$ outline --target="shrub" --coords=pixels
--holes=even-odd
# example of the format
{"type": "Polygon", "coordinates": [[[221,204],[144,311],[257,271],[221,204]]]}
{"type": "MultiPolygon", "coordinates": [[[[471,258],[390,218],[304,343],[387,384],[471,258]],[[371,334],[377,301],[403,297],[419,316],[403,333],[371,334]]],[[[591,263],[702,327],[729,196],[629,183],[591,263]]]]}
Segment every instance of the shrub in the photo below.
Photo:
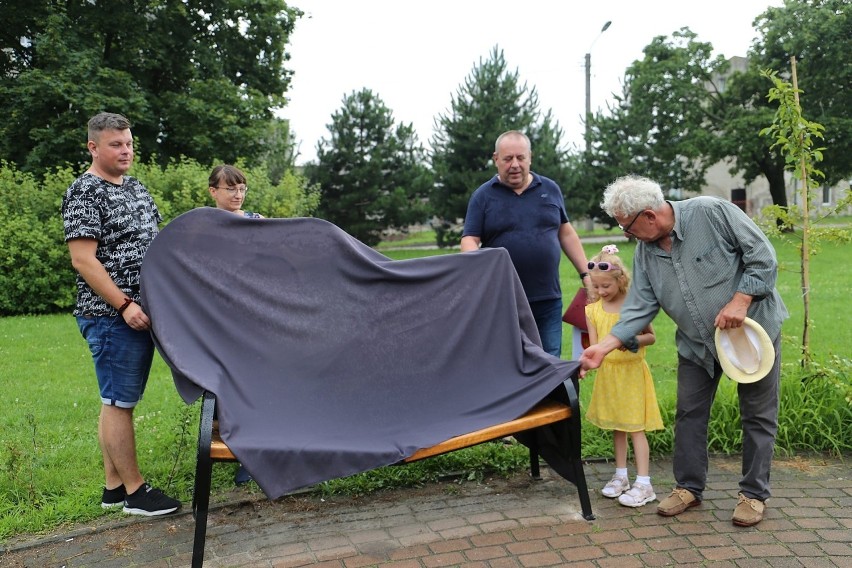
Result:
{"type": "MultiPolygon", "coordinates": [[[[49,172],[40,180],[8,163],[0,161],[0,316],[49,313],[69,310],[75,302],[75,276],[65,244],[61,214],[61,201],[67,188],[79,173],[68,167],[49,172]]],[[[205,166],[185,157],[164,167],[156,165],[153,157],[146,163],[137,163],[130,173],[148,187],[160,210],[165,223],[190,209],[211,204],[207,182],[211,166],[205,166]]],[[[268,217],[311,216],[319,203],[319,190],[308,186],[307,180],[299,174],[287,172],[275,186],[269,180],[265,165],[245,170],[251,188],[248,207],[268,217]]]]}
{"type": "Polygon", "coordinates": [[[69,308],[74,302],[74,275],[64,242],[60,208],[62,193],[74,176],[69,169],[60,169],[46,175],[43,183],[38,183],[31,174],[19,171],[13,165],[2,162],[0,166],[0,254],[0,315],[46,313],[69,308]]]}

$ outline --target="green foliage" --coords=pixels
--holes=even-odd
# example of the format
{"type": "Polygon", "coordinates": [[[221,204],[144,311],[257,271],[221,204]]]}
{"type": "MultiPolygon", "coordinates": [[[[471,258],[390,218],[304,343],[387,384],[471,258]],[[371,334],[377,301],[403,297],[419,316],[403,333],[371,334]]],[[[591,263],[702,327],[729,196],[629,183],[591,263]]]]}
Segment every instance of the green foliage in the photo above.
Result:
{"type": "Polygon", "coordinates": [[[333,495],[338,494],[359,495],[385,489],[416,486],[454,476],[459,482],[470,481],[481,482],[486,475],[499,475],[504,477],[529,466],[529,449],[519,444],[504,444],[500,442],[489,442],[409,464],[385,467],[343,478],[326,481],[317,485],[314,489],[322,495],[333,495]]]}
{"type": "Polygon", "coordinates": [[[54,2],[50,0],[10,0],[4,3],[4,25],[15,33],[0,34],[0,154],[26,171],[41,173],[50,168],[68,164],[79,166],[87,161],[85,125],[89,117],[102,110],[124,113],[131,121],[141,149],[157,154],[164,165],[185,155],[207,164],[219,158],[232,163],[239,157],[249,157],[253,165],[262,161],[274,110],[282,108],[292,72],[283,67],[289,57],[285,49],[301,11],[283,1],[211,0],[200,4],[157,0],[80,2],[54,2]]]}
{"type": "Polygon", "coordinates": [[[809,94],[807,106],[813,118],[825,127],[824,135],[827,148],[823,167],[826,183],[833,185],[852,174],[852,122],[848,110],[852,105],[848,87],[852,73],[845,65],[838,65],[852,47],[852,37],[849,33],[849,9],[846,0],[786,0],[782,7],[770,7],[756,19],[755,26],[760,36],[749,52],[748,69],[731,77],[724,95],[724,113],[720,131],[720,150],[716,158],[737,157],[730,173],[741,172],[747,184],[762,174],[768,180],[774,204],[784,208],[788,205],[784,175],[785,155],[771,140],[753,135],[772,121],[780,99],[766,97],[766,81],[762,73],[765,69],[787,69],[792,56],[800,60],[799,74],[809,94]]]}
{"type": "Polygon", "coordinates": [[[817,178],[824,179],[824,173],[816,168],[815,164],[823,159],[824,147],[815,147],[815,140],[824,138],[823,134],[824,128],[821,124],[807,120],[803,115],[798,96],[803,90],[794,88],[792,84],[779,78],[776,71],[765,70],[760,75],[771,80],[774,86],[770,89],[767,97],[769,101],[778,101],[778,107],[772,124],[760,131],[760,136],[770,136],[774,141],[771,146],[772,149],[779,148],[785,159],[785,168],[793,172],[795,177],[806,186],[808,194],[811,189],[816,189],[820,184],[817,178]]]}
{"type": "Polygon", "coordinates": [[[742,174],[745,183],[750,183],[762,174],[768,182],[770,194],[775,205],[786,207],[788,203],[784,173],[784,158],[779,152],[771,150],[771,143],[756,134],[770,122],[775,110],[765,96],[765,81],[758,74],[751,59],[746,72],[734,73],[728,82],[723,97],[724,104],[719,139],[719,144],[713,157],[722,160],[734,158],[729,171],[730,175],[742,174]]]}
{"type": "MultiPolygon", "coordinates": [[[[185,212],[197,207],[213,204],[208,191],[208,178],[212,167],[203,166],[191,158],[182,157],[179,161],[172,161],[164,167],[157,166],[155,157],[145,163],[136,163],[130,173],[146,186],[156,202],[165,223],[185,212]]],[[[251,196],[251,191],[246,198],[251,196]]]]}
{"type": "MultiPolygon", "coordinates": [[[[827,452],[836,456],[843,456],[852,451],[852,438],[847,434],[848,424],[852,423],[852,360],[835,355],[827,358],[825,363],[813,362],[806,370],[796,363],[786,363],[782,369],[780,408],[776,452],[785,455],[813,452],[827,452]]],[[[737,384],[723,377],[716,395],[708,428],[708,452],[728,454],[742,453],[742,435],[737,384]]],[[[665,429],[647,433],[652,455],[671,455],[674,449],[674,431],[675,397],[671,392],[659,397],[665,429]]],[[[583,456],[611,457],[613,453],[612,432],[600,430],[583,419],[583,456]]]]}
{"type": "MultiPolygon", "coordinates": [[[[802,197],[799,206],[788,208],[775,207],[770,210],[774,215],[771,226],[776,235],[780,227],[791,232],[796,225],[802,227],[801,240],[797,243],[800,254],[801,289],[804,308],[804,321],[801,350],[803,365],[810,362],[810,261],[814,246],[819,246],[821,237],[835,242],[844,232],[836,229],[828,233],[813,231],[810,225],[810,213],[813,191],[819,187],[818,178],[824,178],[824,173],[816,168],[816,163],[822,161],[824,148],[815,146],[817,140],[822,140],[824,127],[805,118],[799,100],[799,94],[803,92],[795,86],[797,74],[796,60],[792,57],[792,73],[794,84],[780,79],[775,71],[765,70],[761,75],[771,80],[774,86],[770,89],[767,98],[771,101],[778,101],[778,107],[771,125],[761,130],[759,135],[771,137],[773,141],[771,148],[779,148],[785,159],[785,169],[790,170],[801,183],[802,197]]],[[[838,207],[852,201],[852,196],[847,195],[838,207]]],[[[845,230],[846,242],[852,240],[852,231],[845,230]]]]}
{"type": "MultiPolygon", "coordinates": [[[[194,208],[213,204],[208,189],[210,172],[213,166],[202,165],[190,158],[183,157],[178,161],[172,161],[164,167],[157,165],[156,159],[134,166],[132,174],[148,187],[157,204],[166,223],[172,219],[194,208]]],[[[305,177],[290,170],[281,175],[278,184],[273,184],[265,164],[251,167],[239,161],[235,164],[246,174],[249,190],[245,203],[245,209],[258,212],[267,217],[287,218],[301,216],[310,216],[316,211],[319,200],[318,188],[309,186],[305,177]]]]}
{"type": "MultiPolygon", "coordinates": [[[[0,278],[0,316],[70,311],[75,301],[75,273],[71,265],[65,242],[61,214],[61,201],[66,189],[80,172],[74,172],[70,167],[58,168],[38,179],[32,173],[19,171],[12,163],[0,162],[0,278]]],[[[193,159],[183,158],[161,167],[152,160],[147,163],[137,163],[131,173],[148,187],[166,222],[193,208],[212,204],[207,188],[211,166],[202,166],[193,159]]],[[[310,216],[316,211],[320,193],[301,175],[288,170],[276,185],[271,182],[265,165],[244,168],[251,188],[246,206],[268,217],[310,216]]]]}
{"type": "Polygon", "coordinates": [[[64,242],[62,222],[59,214],[61,197],[73,177],[69,169],[57,170],[40,183],[29,173],[22,172],[9,163],[0,162],[0,246],[0,315],[49,312],[69,308],[74,302],[74,275],[64,242]]]}
{"type": "Polygon", "coordinates": [[[317,215],[335,224],[366,244],[373,245],[379,243],[383,230],[403,228],[426,220],[430,211],[426,198],[432,183],[430,174],[424,163],[424,152],[411,125],[396,125],[391,112],[379,97],[367,89],[344,96],[342,108],[333,114],[330,129],[331,141],[321,140],[317,147],[318,163],[305,168],[311,182],[320,188],[321,200],[317,215]]]}
{"type": "MultiPolygon", "coordinates": [[[[799,83],[808,94],[806,107],[812,120],[824,126],[824,154],[821,161],[826,183],[831,186],[845,180],[852,174],[852,87],[852,66],[845,64],[852,46],[852,13],[848,0],[786,0],[781,7],[769,7],[754,23],[762,38],[750,51],[750,74],[757,76],[765,69],[787,69],[792,56],[797,60],[799,83]]],[[[765,80],[761,80],[755,93],[765,94],[765,80]]]]}
{"type": "Polygon", "coordinates": [[[564,169],[566,154],[561,147],[562,131],[554,121],[550,112],[541,117],[536,89],[520,83],[518,71],[509,72],[502,50],[495,47],[486,61],[481,60],[451,99],[451,111],[436,118],[436,129],[432,142],[432,167],[435,177],[435,184],[429,197],[438,221],[436,228],[437,245],[443,247],[458,245],[461,235],[459,224],[466,215],[468,200],[473,191],[497,172],[491,161],[497,136],[508,130],[519,130],[526,133],[532,144],[532,170],[555,180],[565,191],[567,173],[564,169]]]}
{"type": "Polygon", "coordinates": [[[264,137],[264,150],[260,161],[266,165],[270,182],[274,185],[278,185],[287,172],[294,170],[296,166],[295,161],[298,156],[297,145],[294,134],[291,130],[289,120],[279,119],[273,119],[269,124],[268,131],[264,137]]]}
{"type": "MultiPolygon", "coordinates": [[[[89,351],[71,315],[0,317],[0,428],[4,433],[0,448],[0,541],[19,533],[40,533],[64,524],[87,521],[106,515],[122,516],[117,512],[105,512],[100,506],[100,493],[103,486],[103,466],[97,439],[98,415],[101,409],[89,351]]],[[[198,421],[198,405],[186,406],[177,395],[170,374],[161,359],[156,357],[144,399],[134,412],[140,465],[147,480],[189,502],[193,480],[198,421]]],[[[222,486],[221,472],[217,472],[218,483],[222,486]]],[[[232,473],[227,485],[234,483],[232,473]]]]}
{"type": "Polygon", "coordinates": [[[712,57],[712,44],[700,41],[687,27],[673,33],[671,37],[659,36],[643,49],[644,59],[635,61],[626,71],[622,93],[616,97],[609,114],[597,113],[590,120],[591,150],[576,158],[576,177],[587,200],[585,215],[611,225],[615,222],[602,212],[599,206],[604,187],[617,177],[630,172],[654,178],[676,198],[683,191],[701,191],[707,169],[714,161],[719,139],[710,127],[717,120],[721,102],[720,95],[714,84],[714,77],[726,71],[728,64],[721,56],[712,57]]]}
{"type": "MultiPolygon", "coordinates": [[[[784,69],[792,55],[801,60],[801,73],[810,93],[808,106],[814,110],[814,119],[826,127],[825,177],[830,186],[852,175],[852,130],[850,80],[852,69],[842,63],[852,48],[847,0],[786,0],[782,7],[770,7],[755,21],[757,36],[749,52],[746,66],[732,71],[721,57],[711,58],[712,45],[701,42],[686,28],[672,34],[672,38],[657,37],[644,51],[646,57],[630,66],[625,76],[623,92],[607,116],[600,112],[590,120],[593,145],[591,158],[582,166],[581,183],[605,171],[604,181],[631,172],[658,179],[666,188],[701,190],[705,166],[724,160],[729,161],[731,175],[741,173],[746,184],[761,176],[766,177],[774,204],[787,207],[783,152],[755,134],[769,123],[778,103],[765,98],[765,80],[760,77],[760,69],[784,69]]],[[[606,183],[597,182],[589,188],[599,196],[606,183]]],[[[604,219],[594,204],[589,215],[604,219]]]]}
{"type": "MultiPolygon", "coordinates": [[[[852,419],[852,360],[835,356],[822,363],[815,362],[807,371],[796,364],[785,364],[782,375],[778,432],[775,445],[777,453],[788,455],[805,452],[827,452],[836,456],[842,456],[852,450],[852,440],[847,431],[852,419]]],[[[739,403],[736,391],[736,383],[725,381],[720,387],[711,415],[709,430],[710,434],[708,446],[711,452],[730,454],[742,452],[742,435],[739,417],[739,403]]]]}

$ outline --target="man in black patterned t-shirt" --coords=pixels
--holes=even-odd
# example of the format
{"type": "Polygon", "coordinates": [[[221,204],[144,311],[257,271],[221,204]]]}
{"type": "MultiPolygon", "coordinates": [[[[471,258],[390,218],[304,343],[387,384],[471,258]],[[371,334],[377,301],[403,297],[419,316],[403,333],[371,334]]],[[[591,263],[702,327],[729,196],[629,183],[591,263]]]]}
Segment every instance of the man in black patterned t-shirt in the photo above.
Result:
{"type": "Polygon", "coordinates": [[[74,313],[80,330],[92,353],[102,401],[98,432],[106,476],[101,506],[107,508],[123,506],[124,512],[148,516],[168,514],[180,508],[181,503],[145,483],[138,466],[132,411],[142,397],[153,360],[154,346],[149,332],[150,321],[139,302],[139,278],[142,259],[157,231],[161,216],[147,189],[137,179],[125,175],[132,164],[134,153],[129,121],[122,114],[100,113],[88,122],[88,149],[93,158],[90,168],[70,185],[63,198],[62,209],[65,237],[77,276],[77,298],[74,313]]]}

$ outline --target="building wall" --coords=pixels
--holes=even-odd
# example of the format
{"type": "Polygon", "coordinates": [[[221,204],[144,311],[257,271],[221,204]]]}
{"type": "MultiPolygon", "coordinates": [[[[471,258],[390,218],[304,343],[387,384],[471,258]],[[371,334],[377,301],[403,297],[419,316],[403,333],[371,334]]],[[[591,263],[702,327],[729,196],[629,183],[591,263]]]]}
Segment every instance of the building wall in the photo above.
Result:
{"type": "MultiPolygon", "coordinates": [[[[735,160],[728,160],[718,163],[709,168],[705,177],[705,185],[702,190],[702,194],[731,200],[733,189],[746,188],[746,212],[752,217],[765,206],[773,204],[769,189],[769,185],[765,177],[760,176],[752,183],[746,185],[740,173],[733,176],[727,172],[735,160]]],[[[815,213],[835,206],[850,190],[850,180],[846,180],[828,190],[828,201],[824,202],[824,192],[822,188],[816,191],[816,197],[813,201],[813,209],[815,213]]],[[[730,67],[726,76],[714,76],[713,81],[714,85],[706,84],[707,89],[717,88],[721,92],[725,91],[727,80],[733,73],[747,71],[748,58],[735,56],[729,59],[730,67]]],[[[789,171],[785,175],[788,204],[797,204],[801,201],[799,183],[789,171]]],[[[852,214],[852,208],[848,208],[843,214],[852,214]]]]}
{"type": "MultiPolygon", "coordinates": [[[[702,194],[732,200],[732,190],[738,188],[746,188],[746,211],[748,215],[753,217],[764,207],[772,204],[772,200],[769,190],[769,185],[765,177],[760,176],[753,182],[745,185],[743,177],[739,174],[733,176],[728,173],[732,161],[726,161],[715,164],[709,168],[705,177],[705,184],[702,190],[702,194]]],[[[812,209],[815,213],[832,208],[850,191],[850,179],[828,189],[828,202],[823,202],[824,192],[823,188],[814,191],[815,197],[812,202],[812,209]]],[[[789,204],[797,204],[801,202],[800,195],[801,190],[798,180],[793,177],[792,173],[788,172],[785,176],[787,192],[787,199],[789,204]]],[[[843,214],[852,214],[852,208],[848,208],[843,214]]]]}

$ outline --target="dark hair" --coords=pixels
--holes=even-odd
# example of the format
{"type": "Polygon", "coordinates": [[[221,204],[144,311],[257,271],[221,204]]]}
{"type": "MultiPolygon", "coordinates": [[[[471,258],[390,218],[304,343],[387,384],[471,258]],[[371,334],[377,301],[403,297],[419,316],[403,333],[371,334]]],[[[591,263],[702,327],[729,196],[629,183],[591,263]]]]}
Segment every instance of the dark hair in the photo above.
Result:
{"type": "Polygon", "coordinates": [[[96,140],[101,132],[105,130],[125,130],[131,127],[130,121],[121,114],[105,112],[101,112],[91,118],[88,123],[88,140],[96,140]]]}
{"type": "Polygon", "coordinates": [[[233,165],[223,164],[213,168],[209,177],[209,187],[218,187],[219,181],[224,181],[229,187],[237,184],[246,184],[246,175],[239,169],[233,165]]]}

